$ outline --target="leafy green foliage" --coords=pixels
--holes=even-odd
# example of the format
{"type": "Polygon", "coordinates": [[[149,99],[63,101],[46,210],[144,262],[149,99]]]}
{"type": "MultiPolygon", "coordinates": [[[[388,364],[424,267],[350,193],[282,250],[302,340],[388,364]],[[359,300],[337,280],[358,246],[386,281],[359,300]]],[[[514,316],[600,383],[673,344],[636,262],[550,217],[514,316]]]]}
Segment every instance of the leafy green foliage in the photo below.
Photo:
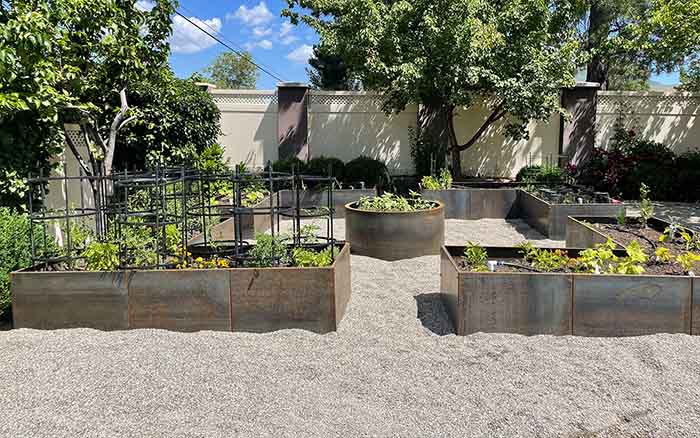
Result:
{"type": "Polygon", "coordinates": [[[627,222],[627,215],[626,208],[622,208],[619,212],[616,217],[617,224],[620,226],[625,226],[627,222]]]}
{"type": "Polygon", "coordinates": [[[621,258],[614,272],[618,274],[631,275],[638,275],[643,274],[645,270],[643,265],[647,262],[648,258],[641,246],[637,241],[632,241],[626,248],[627,257],[621,258]]]}
{"type": "Polygon", "coordinates": [[[288,264],[290,260],[287,246],[284,240],[284,236],[277,235],[273,236],[268,234],[261,233],[257,233],[255,237],[256,243],[247,255],[251,258],[247,261],[248,266],[261,268],[288,264]]]}
{"type": "Polygon", "coordinates": [[[578,261],[582,269],[588,272],[595,273],[603,273],[612,271],[611,267],[618,261],[618,257],[613,253],[617,246],[612,239],[609,238],[605,244],[598,244],[593,248],[586,249],[579,254],[578,261]]]}
{"type": "Polygon", "coordinates": [[[342,58],[332,53],[323,46],[315,45],[313,49],[313,55],[308,62],[312,69],[307,69],[311,87],[320,90],[333,90],[337,91],[357,89],[348,69],[342,58]]]}
{"type": "Polygon", "coordinates": [[[257,68],[253,63],[252,57],[249,52],[244,52],[242,56],[231,52],[223,52],[214,60],[210,66],[205,69],[205,73],[209,76],[208,80],[212,81],[217,87],[227,89],[251,89],[255,88],[258,73],[257,68]]]}
{"type": "Polygon", "coordinates": [[[220,133],[220,113],[210,94],[203,90],[192,81],[175,78],[170,70],[164,70],[162,74],[156,79],[137,82],[129,88],[129,103],[136,117],[135,121],[125,126],[118,135],[114,166],[119,169],[142,169],[154,164],[176,165],[207,160],[209,156],[223,150],[215,145],[220,133]]]}
{"type": "Polygon", "coordinates": [[[639,205],[640,213],[640,222],[645,228],[649,219],[653,216],[654,212],[654,208],[652,202],[650,198],[650,193],[649,188],[643,182],[640,186],[640,201],[639,205]]]}
{"type": "Polygon", "coordinates": [[[390,182],[390,178],[387,166],[382,161],[365,156],[360,156],[346,163],[345,168],[345,180],[347,184],[351,184],[359,182],[364,182],[366,187],[369,188],[388,186],[390,182]]]}
{"type": "Polygon", "coordinates": [[[295,174],[302,174],[306,173],[307,169],[307,162],[303,161],[296,157],[286,159],[278,160],[272,163],[272,167],[273,171],[278,172],[291,174],[294,171],[295,174]]]}
{"type": "Polygon", "coordinates": [[[92,242],[87,247],[83,253],[85,260],[87,269],[91,271],[113,271],[117,269],[119,265],[119,246],[110,242],[92,242]]]}
{"type": "Polygon", "coordinates": [[[691,252],[686,252],[686,253],[679,255],[676,259],[683,268],[686,273],[690,273],[691,272],[695,274],[700,273],[700,254],[691,252]]]}
{"type": "Polygon", "coordinates": [[[429,190],[446,190],[451,188],[453,180],[451,173],[448,169],[442,169],[438,177],[428,176],[424,176],[421,181],[421,185],[424,189],[429,190]]]}
{"type": "MultiPolygon", "coordinates": [[[[410,152],[412,160],[414,164],[415,172],[418,176],[428,176],[433,174],[435,170],[447,167],[447,143],[439,140],[431,139],[429,135],[425,132],[419,132],[417,128],[409,127],[410,152]]],[[[433,134],[439,138],[443,133],[442,130],[433,127],[433,134]]]]}
{"type": "Polygon", "coordinates": [[[532,165],[521,168],[516,177],[516,181],[532,184],[552,184],[552,185],[565,183],[566,172],[562,168],[552,165],[532,165]]]}
{"type": "Polygon", "coordinates": [[[358,200],[356,205],[358,209],[367,211],[384,212],[411,212],[431,209],[435,207],[435,202],[424,199],[421,195],[415,192],[411,191],[409,198],[386,192],[382,196],[368,197],[362,197],[358,200]]]}
{"type": "MultiPolygon", "coordinates": [[[[449,109],[443,113],[452,120],[458,106],[472,107],[485,101],[489,114],[483,129],[477,129],[466,142],[459,142],[456,135],[447,135],[453,152],[470,148],[490,126],[499,121],[507,135],[515,139],[528,136],[527,125],[531,119],[544,120],[560,109],[559,92],[561,87],[575,84],[574,73],[579,53],[573,25],[579,13],[570,2],[527,0],[512,2],[483,2],[468,0],[450,0],[437,4],[432,0],[420,0],[407,2],[324,0],[288,0],[289,8],[282,13],[296,22],[302,20],[319,33],[322,45],[343,59],[349,68],[367,88],[383,93],[385,112],[399,112],[409,104],[429,103],[449,109]]],[[[451,121],[447,126],[451,134],[455,134],[451,121]]],[[[459,168],[452,168],[455,175],[460,173],[459,168]]]]}
{"type": "Polygon", "coordinates": [[[474,243],[470,241],[467,244],[464,251],[463,259],[466,265],[472,270],[476,272],[484,272],[488,270],[487,265],[488,255],[485,249],[479,245],[474,243]]]}
{"type": "Polygon", "coordinates": [[[310,175],[319,176],[329,176],[329,168],[333,177],[340,181],[343,181],[345,173],[345,165],[342,160],[337,158],[320,156],[309,160],[306,167],[306,173],[310,175]]]}
{"type": "MultiPolygon", "coordinates": [[[[32,262],[31,257],[30,223],[27,215],[5,207],[0,207],[0,320],[8,316],[11,304],[10,281],[10,272],[30,267],[32,262]]],[[[41,247],[36,248],[37,256],[42,257],[54,257],[60,255],[60,250],[51,236],[48,232],[45,248],[42,241],[41,247]]],[[[33,232],[36,237],[42,235],[44,230],[36,224],[33,232]]]]}
{"type": "Polygon", "coordinates": [[[169,56],[168,38],[171,26],[170,14],[175,10],[170,0],[159,0],[148,13],[136,8],[134,1],[14,0],[0,10],[0,90],[0,175],[12,175],[12,184],[2,186],[1,203],[16,205],[20,202],[21,182],[32,172],[35,176],[41,168],[47,173],[50,158],[63,150],[62,122],[75,112],[66,107],[78,107],[90,113],[99,126],[106,126],[118,109],[119,101],[116,91],[159,73],[169,56]]]}
{"type": "Polygon", "coordinates": [[[228,161],[230,160],[224,158],[225,149],[218,143],[213,143],[203,149],[197,156],[195,162],[195,168],[205,173],[215,174],[224,172],[228,170],[228,161]]]}
{"type": "Polygon", "coordinates": [[[293,250],[292,258],[294,266],[303,267],[323,267],[330,266],[333,262],[333,248],[329,247],[324,250],[320,251],[298,247],[293,250]]]}
{"type": "Polygon", "coordinates": [[[519,245],[519,247],[525,261],[529,262],[536,270],[543,272],[550,272],[561,271],[568,267],[572,264],[572,261],[565,252],[558,250],[553,250],[534,247],[530,242],[524,242],[519,245]]]}

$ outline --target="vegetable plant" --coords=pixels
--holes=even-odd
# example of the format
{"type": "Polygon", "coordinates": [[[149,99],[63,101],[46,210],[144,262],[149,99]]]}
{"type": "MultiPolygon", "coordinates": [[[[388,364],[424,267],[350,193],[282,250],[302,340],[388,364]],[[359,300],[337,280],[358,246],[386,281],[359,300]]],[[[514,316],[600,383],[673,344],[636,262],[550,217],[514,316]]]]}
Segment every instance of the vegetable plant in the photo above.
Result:
{"type": "Polygon", "coordinates": [[[294,248],[292,256],[292,260],[295,266],[302,267],[323,267],[330,266],[333,262],[334,248],[330,247],[321,251],[316,251],[311,249],[301,248],[294,248]]]}
{"type": "Polygon", "coordinates": [[[421,185],[424,189],[429,190],[440,190],[451,189],[453,180],[449,170],[447,169],[442,169],[438,177],[428,176],[424,176],[421,181],[421,185]]]}
{"type": "Polygon", "coordinates": [[[481,246],[470,241],[467,244],[464,251],[463,259],[466,265],[474,271],[479,272],[483,272],[487,271],[487,262],[488,256],[486,250],[481,246]]]}
{"type": "Polygon", "coordinates": [[[645,229],[649,219],[653,216],[654,212],[654,208],[652,203],[650,199],[650,190],[646,184],[642,183],[640,186],[640,201],[639,205],[640,211],[640,222],[645,229]]]}
{"type": "Polygon", "coordinates": [[[625,226],[627,223],[626,209],[622,208],[616,217],[617,223],[620,226],[625,226]]]}
{"type": "Polygon", "coordinates": [[[86,268],[90,271],[113,271],[117,269],[119,265],[119,247],[117,244],[110,242],[98,242],[97,241],[89,243],[83,254],[86,264],[86,268]]]}
{"type": "Polygon", "coordinates": [[[286,236],[278,235],[274,236],[258,232],[255,236],[256,243],[248,254],[250,258],[248,262],[248,266],[261,268],[289,264],[289,256],[287,247],[284,241],[286,236]]]}
{"type": "Polygon", "coordinates": [[[700,253],[687,252],[676,257],[677,262],[681,265],[686,273],[691,273],[695,274],[700,272],[700,253]]]}
{"type": "Polygon", "coordinates": [[[529,242],[523,242],[519,247],[523,256],[525,261],[529,262],[533,267],[539,271],[548,272],[560,271],[565,269],[573,263],[566,253],[560,250],[552,250],[536,248],[529,242]]]}
{"type": "Polygon", "coordinates": [[[425,200],[421,195],[414,191],[410,191],[410,198],[408,198],[387,192],[380,196],[370,197],[361,197],[357,203],[357,208],[361,210],[383,212],[409,212],[432,209],[435,205],[434,201],[425,200]]]}

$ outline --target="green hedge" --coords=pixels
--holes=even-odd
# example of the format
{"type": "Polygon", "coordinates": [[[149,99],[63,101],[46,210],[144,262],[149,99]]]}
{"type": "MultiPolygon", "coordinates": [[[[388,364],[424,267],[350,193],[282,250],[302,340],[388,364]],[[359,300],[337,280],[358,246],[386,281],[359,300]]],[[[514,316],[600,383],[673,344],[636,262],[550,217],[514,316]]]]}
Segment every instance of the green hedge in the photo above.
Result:
{"type": "Polygon", "coordinates": [[[10,280],[10,273],[16,270],[31,266],[31,246],[29,230],[29,221],[27,215],[18,213],[8,208],[1,207],[0,210],[0,320],[6,319],[9,315],[11,303],[10,280]]]}

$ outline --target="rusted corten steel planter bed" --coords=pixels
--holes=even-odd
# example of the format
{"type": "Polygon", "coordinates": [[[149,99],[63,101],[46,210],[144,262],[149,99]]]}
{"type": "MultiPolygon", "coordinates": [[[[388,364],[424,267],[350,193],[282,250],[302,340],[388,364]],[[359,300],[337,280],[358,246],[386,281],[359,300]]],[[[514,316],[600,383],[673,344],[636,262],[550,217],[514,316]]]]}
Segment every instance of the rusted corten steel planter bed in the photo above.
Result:
{"type": "Polygon", "coordinates": [[[450,189],[438,190],[422,190],[422,195],[427,199],[433,199],[441,202],[444,206],[446,219],[462,219],[473,220],[486,218],[509,219],[518,217],[517,194],[517,188],[487,188],[455,187],[450,189]]]}
{"type": "MultiPolygon", "coordinates": [[[[441,295],[459,336],[480,332],[532,335],[544,334],[611,337],[645,335],[657,333],[675,333],[700,334],[700,280],[689,276],[605,275],[560,273],[474,272],[461,270],[458,263],[464,247],[449,247],[441,248],[441,295]]],[[[485,248],[492,258],[518,258],[518,248],[485,248]]],[[[567,249],[568,255],[577,255],[578,250],[567,249]]]]}
{"type": "MultiPolygon", "coordinates": [[[[614,217],[585,217],[577,216],[577,217],[567,217],[566,247],[579,248],[591,248],[598,244],[606,243],[609,237],[602,231],[591,226],[591,224],[617,224],[617,219],[614,217]]],[[[669,222],[659,218],[653,217],[646,222],[648,227],[662,233],[671,225],[669,222]]],[[[625,246],[613,239],[619,248],[623,248],[625,246]]],[[[692,235],[694,232],[681,227],[678,228],[688,231],[692,235]]]]}
{"type": "Polygon", "coordinates": [[[346,239],[351,245],[353,254],[361,255],[390,261],[439,254],[440,248],[444,243],[444,209],[442,203],[435,201],[436,208],[409,212],[382,212],[361,210],[356,208],[354,203],[346,204],[346,215],[345,224],[346,239]]]}
{"type": "Polygon", "coordinates": [[[566,239],[567,225],[567,217],[572,216],[600,216],[615,217],[625,208],[623,204],[605,203],[561,204],[552,204],[524,190],[518,190],[518,211],[522,219],[541,233],[551,239],[562,240],[566,239]]]}
{"type": "Polygon", "coordinates": [[[350,249],[348,244],[344,244],[330,267],[314,268],[283,267],[277,268],[245,268],[198,270],[193,269],[109,272],[60,271],[50,272],[19,271],[12,274],[12,299],[14,328],[55,329],[83,327],[107,330],[150,328],[184,331],[212,330],[225,331],[266,332],[283,329],[296,328],[322,333],[334,331],[343,317],[351,295],[350,249]]]}

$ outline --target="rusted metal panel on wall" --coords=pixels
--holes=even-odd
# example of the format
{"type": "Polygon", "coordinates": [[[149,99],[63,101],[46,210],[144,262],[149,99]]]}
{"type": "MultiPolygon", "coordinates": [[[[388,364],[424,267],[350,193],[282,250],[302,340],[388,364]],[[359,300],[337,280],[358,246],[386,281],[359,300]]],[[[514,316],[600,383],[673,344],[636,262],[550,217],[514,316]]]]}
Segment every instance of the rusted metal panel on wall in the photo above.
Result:
{"type": "Polygon", "coordinates": [[[518,190],[518,204],[519,212],[523,220],[542,234],[548,237],[549,233],[550,206],[545,201],[538,198],[523,190],[518,190]]]}
{"type": "Polygon", "coordinates": [[[691,323],[691,279],[687,277],[652,276],[574,275],[574,284],[573,316],[574,320],[573,334],[583,336],[634,336],[658,333],[690,333],[691,323]]]}
{"type": "Polygon", "coordinates": [[[469,204],[469,214],[467,219],[481,219],[485,218],[504,219],[517,217],[517,189],[468,189],[471,193],[469,204]]]}
{"type": "Polygon", "coordinates": [[[460,277],[462,300],[458,314],[463,319],[458,326],[462,329],[458,334],[463,335],[479,332],[502,333],[514,333],[526,335],[548,334],[553,335],[571,335],[571,325],[572,281],[570,275],[553,274],[501,273],[497,274],[485,273],[459,273],[460,277]]]}
{"type": "Polygon", "coordinates": [[[346,238],[352,249],[352,253],[386,260],[397,260],[417,257],[427,255],[438,255],[444,242],[444,210],[441,203],[437,208],[422,211],[399,213],[373,212],[357,210],[349,204],[346,207],[346,238]]]}
{"type": "Polygon", "coordinates": [[[442,300],[444,304],[457,333],[463,333],[462,325],[464,320],[458,312],[460,296],[459,291],[459,275],[457,267],[453,258],[450,254],[447,247],[442,246],[440,256],[440,291],[442,300]]]}
{"type": "Polygon", "coordinates": [[[308,143],[308,97],[309,87],[304,84],[289,83],[278,85],[278,140],[279,144],[278,155],[278,159],[285,159],[295,157],[305,161],[309,159],[310,153],[308,143]]]}
{"type": "Polygon", "coordinates": [[[345,315],[350,300],[352,287],[351,276],[350,253],[350,247],[347,243],[336,257],[334,264],[334,284],[333,288],[335,307],[335,322],[336,328],[345,315]]]}
{"type": "Polygon", "coordinates": [[[550,204],[549,230],[547,234],[549,238],[557,240],[562,240],[566,239],[566,229],[569,216],[584,216],[593,217],[597,216],[604,217],[616,217],[619,213],[625,207],[620,204],[550,204]]]}
{"type": "Polygon", "coordinates": [[[162,271],[139,271],[133,272],[129,288],[129,324],[131,328],[156,328],[181,331],[216,330],[231,330],[229,283],[229,270],[164,270],[162,271]]]}
{"type": "Polygon", "coordinates": [[[334,268],[285,268],[239,269],[230,270],[232,327],[233,331],[264,332],[294,328],[323,333],[335,330],[334,268]]]}
{"type": "Polygon", "coordinates": [[[700,335],[700,278],[694,277],[692,280],[692,318],[691,335],[700,335]]]}
{"type": "Polygon", "coordinates": [[[14,328],[56,329],[84,327],[102,330],[123,330],[128,328],[128,291],[129,273],[123,272],[21,272],[12,274],[12,301],[14,328]]]}
{"type": "Polygon", "coordinates": [[[445,216],[446,219],[466,219],[469,217],[470,201],[472,190],[456,188],[455,189],[441,190],[422,190],[423,197],[427,199],[441,202],[444,206],[445,216]]]}
{"type": "Polygon", "coordinates": [[[588,226],[579,219],[568,217],[567,219],[566,236],[566,248],[593,248],[595,245],[607,242],[606,236],[588,226]]]}

